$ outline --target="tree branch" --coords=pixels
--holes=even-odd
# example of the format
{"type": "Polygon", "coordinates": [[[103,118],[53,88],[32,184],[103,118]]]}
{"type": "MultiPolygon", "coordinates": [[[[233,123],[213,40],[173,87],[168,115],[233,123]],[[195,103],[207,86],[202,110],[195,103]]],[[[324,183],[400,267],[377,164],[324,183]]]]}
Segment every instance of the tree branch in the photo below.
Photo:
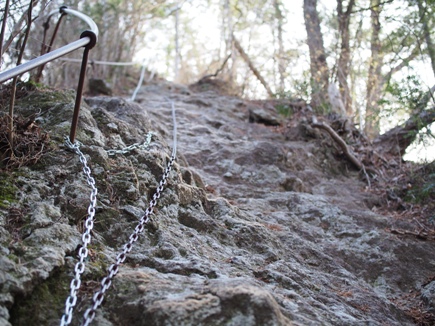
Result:
{"type": "Polygon", "coordinates": [[[274,94],[268,85],[265,80],[261,75],[260,73],[255,67],[249,57],[244,50],[237,39],[236,39],[233,34],[233,41],[236,48],[245,62],[246,62],[250,69],[266,90],[269,96],[273,98],[274,94]]]}
{"type": "Polygon", "coordinates": [[[392,129],[375,139],[374,144],[380,148],[380,151],[393,155],[398,155],[403,156],[407,148],[416,138],[419,131],[434,122],[435,122],[435,106],[428,110],[425,109],[432,98],[433,94],[435,91],[435,84],[422,98],[416,105],[411,114],[411,117],[404,123],[392,129]]]}
{"type": "Polygon", "coordinates": [[[371,10],[377,7],[379,7],[386,4],[392,3],[395,0],[386,0],[388,1],[380,2],[379,4],[372,6],[370,6],[366,8],[362,8],[358,10],[352,11],[352,14],[361,12],[371,10]]]}
{"type": "Polygon", "coordinates": [[[201,80],[203,80],[207,78],[213,77],[217,77],[217,76],[224,68],[228,60],[231,58],[232,54],[230,53],[224,61],[218,70],[213,74],[209,74],[202,77],[201,80]]]}

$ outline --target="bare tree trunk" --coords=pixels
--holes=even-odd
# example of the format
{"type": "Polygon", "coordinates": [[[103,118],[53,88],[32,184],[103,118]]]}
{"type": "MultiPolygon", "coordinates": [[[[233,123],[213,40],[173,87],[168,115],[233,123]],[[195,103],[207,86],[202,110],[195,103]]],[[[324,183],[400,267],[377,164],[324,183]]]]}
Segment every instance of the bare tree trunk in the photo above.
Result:
{"type": "Polygon", "coordinates": [[[269,96],[273,98],[274,94],[263,77],[261,75],[258,69],[256,69],[249,57],[242,47],[237,39],[233,36],[233,40],[235,47],[238,51],[243,59],[249,67],[250,69],[266,90],[269,96]]]}
{"type": "Polygon", "coordinates": [[[343,0],[337,0],[337,5],[338,25],[339,33],[341,37],[341,47],[340,54],[338,62],[338,75],[339,89],[341,97],[344,103],[345,109],[348,116],[352,116],[353,112],[352,105],[352,99],[349,86],[348,79],[350,68],[351,57],[350,52],[350,34],[349,27],[351,15],[353,8],[355,4],[355,0],[350,0],[347,7],[345,13],[343,10],[343,0]]]}
{"type": "Polygon", "coordinates": [[[366,101],[365,132],[370,139],[374,139],[380,133],[379,118],[379,102],[381,94],[382,84],[380,81],[381,75],[381,69],[383,62],[383,54],[381,48],[380,33],[381,27],[379,18],[382,8],[380,4],[380,0],[371,0],[370,2],[372,35],[371,38],[371,53],[367,84],[366,101]]]}
{"type": "Polygon", "coordinates": [[[233,39],[234,35],[233,34],[234,30],[233,25],[233,20],[230,3],[230,0],[223,0],[223,15],[222,24],[223,32],[222,30],[223,38],[225,45],[225,51],[224,56],[230,54],[232,60],[228,64],[226,71],[227,77],[228,82],[232,83],[234,79],[236,71],[236,54],[235,47],[233,39]]]}
{"type": "Polygon", "coordinates": [[[428,21],[427,12],[426,8],[423,5],[422,0],[417,0],[417,3],[419,11],[420,19],[423,27],[423,31],[425,39],[427,46],[428,53],[431,61],[431,66],[434,74],[435,76],[435,49],[431,36],[431,31],[428,25],[428,21]]]}
{"type": "MultiPolygon", "coordinates": [[[[351,95],[353,102],[354,102],[352,106],[356,109],[355,116],[356,116],[354,121],[358,121],[357,122],[361,131],[364,124],[362,108],[360,104],[356,102],[357,97],[356,93],[357,85],[357,76],[361,76],[362,74],[361,64],[353,68],[350,73],[351,81],[351,95]]],[[[363,16],[361,16],[358,25],[354,38],[356,41],[353,47],[353,53],[358,50],[361,46],[363,37],[362,31],[363,23],[363,16]]]]}
{"type": "Polygon", "coordinates": [[[394,128],[383,134],[374,140],[374,144],[378,147],[378,151],[392,155],[402,157],[407,149],[417,137],[419,131],[434,122],[435,122],[435,107],[429,110],[424,110],[414,116],[414,114],[404,123],[394,128]]]}
{"type": "MultiPolygon", "coordinates": [[[[4,43],[2,47],[3,49],[2,48],[3,53],[0,54],[1,55],[8,49],[17,35],[21,33],[23,23],[25,22],[28,17],[27,11],[25,11],[19,19],[14,25],[10,34],[8,38],[4,43]]],[[[37,6],[38,0],[34,0],[33,2],[33,6],[37,6]]]]}
{"type": "Polygon", "coordinates": [[[323,105],[327,104],[328,100],[329,70],[327,66],[323,38],[320,27],[320,19],[316,8],[317,4],[317,0],[304,0],[304,17],[307,34],[307,43],[309,48],[310,58],[310,66],[311,78],[312,94],[311,105],[315,108],[319,108],[323,105]]]}
{"type": "Polygon", "coordinates": [[[174,81],[178,81],[179,77],[179,70],[180,58],[179,39],[179,15],[180,7],[177,7],[175,11],[175,53],[174,72],[174,81]]]}
{"type": "Polygon", "coordinates": [[[278,50],[277,57],[278,65],[279,83],[278,92],[283,94],[285,86],[284,84],[285,80],[285,69],[284,58],[283,35],[283,17],[282,12],[280,7],[282,3],[278,0],[274,0],[275,15],[277,22],[277,34],[278,50]]]}
{"type": "Polygon", "coordinates": [[[3,47],[3,43],[4,39],[5,31],[7,20],[9,8],[9,5],[10,1],[8,0],[6,0],[4,16],[3,17],[2,26],[0,36],[0,69],[2,64],[3,47]]]}

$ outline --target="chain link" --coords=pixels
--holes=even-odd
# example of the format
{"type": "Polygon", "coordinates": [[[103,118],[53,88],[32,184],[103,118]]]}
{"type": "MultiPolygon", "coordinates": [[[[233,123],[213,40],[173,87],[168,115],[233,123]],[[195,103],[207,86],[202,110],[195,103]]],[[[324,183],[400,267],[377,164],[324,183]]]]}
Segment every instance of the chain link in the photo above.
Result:
{"type": "MultiPolygon", "coordinates": [[[[150,201],[148,207],[136,226],[127,243],[123,245],[123,250],[117,255],[115,263],[110,266],[107,274],[101,282],[100,290],[94,293],[91,307],[87,309],[84,315],[82,325],[87,326],[92,322],[96,315],[96,311],[103,301],[106,291],[110,288],[113,279],[118,272],[120,266],[125,260],[128,253],[132,250],[134,243],[138,240],[139,236],[144,230],[145,224],[149,222],[151,214],[167,183],[167,179],[175,161],[177,149],[177,130],[174,101],[171,101],[172,110],[174,139],[172,154],[153,197],[150,201]]],[[[81,275],[84,271],[85,267],[85,260],[88,255],[88,251],[87,247],[91,240],[91,232],[93,228],[93,220],[95,212],[97,189],[95,186],[95,181],[91,175],[91,171],[87,165],[87,160],[80,150],[81,142],[72,143],[66,136],[65,141],[65,145],[74,152],[78,154],[83,165],[83,171],[87,178],[88,184],[92,187],[91,198],[91,202],[88,208],[88,216],[85,222],[85,230],[82,236],[83,245],[79,251],[79,255],[80,259],[75,266],[75,274],[70,286],[70,294],[65,303],[65,313],[62,317],[61,322],[61,326],[71,324],[73,310],[77,302],[77,291],[80,287],[81,283],[81,275]]],[[[148,149],[154,133],[149,132],[144,143],[140,144],[137,143],[120,150],[107,150],[108,155],[125,154],[135,149],[148,149]]]]}
{"type": "Polygon", "coordinates": [[[160,198],[165,186],[167,183],[167,179],[175,161],[177,149],[177,127],[175,113],[175,106],[173,101],[171,101],[173,124],[173,147],[171,156],[160,182],[144,214],[140,219],[133,232],[130,236],[128,242],[124,244],[122,251],[117,255],[115,263],[110,266],[106,275],[101,282],[101,286],[99,290],[93,294],[92,306],[85,311],[82,326],[89,326],[95,317],[97,309],[103,302],[106,291],[110,288],[113,279],[118,272],[120,266],[125,260],[128,254],[132,249],[134,244],[138,239],[140,234],[144,231],[145,225],[149,220],[154,208],[157,204],[158,199],[160,198]]]}
{"type": "Polygon", "coordinates": [[[110,266],[106,275],[101,282],[100,290],[94,293],[92,306],[86,310],[82,325],[84,326],[88,326],[95,317],[96,311],[102,303],[104,299],[105,293],[111,285],[113,279],[118,272],[120,266],[125,260],[127,255],[132,249],[134,244],[138,239],[140,234],[144,231],[145,225],[149,220],[154,208],[157,204],[158,199],[160,198],[165,186],[167,183],[167,179],[174,163],[176,156],[172,155],[163,174],[162,178],[158,186],[148,207],[136,226],[134,231],[130,236],[128,242],[124,244],[123,249],[116,257],[116,262],[110,266]]]}
{"type": "Polygon", "coordinates": [[[65,144],[67,147],[78,155],[83,166],[83,173],[85,174],[87,182],[92,189],[90,197],[90,203],[88,207],[88,215],[84,223],[85,229],[82,235],[82,246],[79,250],[79,260],[76,264],[74,270],[75,274],[70,284],[70,294],[66,300],[65,305],[65,312],[61,319],[60,325],[63,326],[71,323],[74,308],[77,302],[77,292],[81,285],[81,275],[83,274],[85,267],[85,261],[88,256],[88,251],[87,247],[91,241],[91,233],[94,223],[95,210],[98,190],[95,185],[95,180],[91,175],[91,171],[87,164],[86,158],[80,150],[81,143],[79,142],[71,143],[68,137],[65,137],[65,144]]]}
{"type": "Polygon", "coordinates": [[[152,137],[156,134],[152,132],[148,132],[146,139],[143,144],[137,143],[133,144],[122,149],[117,150],[111,149],[106,151],[109,156],[112,156],[118,154],[125,154],[135,149],[139,149],[146,150],[148,149],[151,142],[152,137]]]}

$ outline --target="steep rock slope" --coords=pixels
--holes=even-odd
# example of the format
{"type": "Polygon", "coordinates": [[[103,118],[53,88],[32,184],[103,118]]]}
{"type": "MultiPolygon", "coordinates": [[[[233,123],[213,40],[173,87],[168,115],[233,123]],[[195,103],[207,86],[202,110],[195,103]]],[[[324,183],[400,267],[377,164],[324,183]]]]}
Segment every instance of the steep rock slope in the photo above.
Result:
{"type": "MultiPolygon", "coordinates": [[[[166,83],[143,86],[136,104],[118,98],[90,97],[82,107],[78,136],[99,190],[92,239],[72,324],[78,324],[102,278],[133,231],[158,185],[170,156],[172,135],[171,100],[175,105],[178,124],[178,158],[150,222],[119,270],[94,321],[96,325],[415,325],[400,304],[405,294],[422,287],[433,273],[433,243],[398,236],[387,231],[395,222],[370,210],[375,199],[365,190],[366,186],[346,163],[337,161],[323,142],[307,137],[285,137],[277,128],[250,122],[250,112],[263,109],[235,97],[223,96],[213,91],[195,92],[185,87],[166,83]],[[109,156],[106,151],[144,141],[149,130],[155,133],[150,148],[109,156]]],[[[79,157],[66,149],[62,139],[68,132],[73,102],[72,93],[57,98],[55,92],[34,93],[21,102],[21,114],[27,116],[38,108],[43,108],[37,122],[51,134],[52,148],[38,164],[3,173],[9,185],[1,184],[0,237],[2,254],[0,268],[0,325],[55,325],[60,320],[80,247],[84,221],[88,214],[90,188],[83,174],[79,157]]]]}

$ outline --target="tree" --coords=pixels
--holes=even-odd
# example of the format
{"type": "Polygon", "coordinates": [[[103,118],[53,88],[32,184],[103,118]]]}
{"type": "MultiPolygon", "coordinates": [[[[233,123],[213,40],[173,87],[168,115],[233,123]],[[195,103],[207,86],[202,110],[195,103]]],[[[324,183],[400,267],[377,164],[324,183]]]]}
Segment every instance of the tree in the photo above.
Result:
{"type": "Polygon", "coordinates": [[[180,39],[179,32],[180,23],[179,14],[181,9],[182,3],[181,5],[177,4],[174,10],[175,14],[174,13],[175,19],[175,34],[174,38],[175,46],[174,75],[174,79],[176,82],[179,78],[180,53],[179,40],[180,39]]]}
{"type": "Polygon", "coordinates": [[[382,9],[381,0],[370,0],[371,24],[371,40],[370,45],[371,55],[369,63],[366,97],[366,107],[365,130],[366,135],[372,139],[379,134],[379,107],[378,103],[381,91],[382,83],[380,82],[382,65],[384,56],[382,50],[382,46],[380,38],[381,25],[380,20],[380,14],[382,9]]]}
{"type": "Polygon", "coordinates": [[[240,44],[240,43],[233,35],[233,40],[235,47],[240,54],[243,60],[245,61],[249,68],[266,90],[269,96],[273,98],[274,94],[270,88],[266,81],[261,74],[259,70],[255,67],[253,63],[245,51],[240,44]]]}
{"type": "Polygon", "coordinates": [[[345,109],[348,116],[353,115],[352,104],[352,99],[348,80],[350,72],[351,55],[350,44],[350,26],[351,14],[354,8],[355,0],[351,0],[348,2],[347,9],[343,8],[343,0],[337,0],[337,8],[338,30],[341,41],[340,48],[340,54],[337,67],[338,71],[337,74],[338,78],[340,95],[344,103],[345,109]]]}
{"type": "Polygon", "coordinates": [[[278,48],[275,55],[278,64],[279,86],[277,87],[278,93],[283,93],[285,86],[285,69],[284,56],[283,33],[283,16],[281,6],[281,2],[278,0],[273,0],[273,5],[275,10],[276,24],[276,28],[278,48]]]}
{"type": "Polygon", "coordinates": [[[435,108],[434,103],[431,104],[429,109],[426,109],[430,102],[433,101],[433,95],[435,91],[435,86],[434,86],[426,92],[418,101],[412,109],[412,112],[409,119],[375,139],[374,144],[384,153],[402,157],[405,153],[406,149],[412,144],[417,137],[419,131],[422,129],[427,127],[435,121],[435,108]]]}
{"type": "Polygon", "coordinates": [[[307,34],[307,42],[309,50],[310,60],[311,84],[311,104],[313,107],[318,109],[325,106],[328,102],[327,93],[328,95],[329,77],[329,70],[327,64],[322,32],[320,26],[320,19],[317,10],[317,0],[304,0],[303,4],[305,25],[307,34]]]}
{"type": "Polygon", "coordinates": [[[8,14],[9,12],[9,8],[10,0],[6,0],[6,1],[3,18],[2,23],[2,25],[0,35],[0,67],[1,69],[3,58],[2,59],[3,52],[3,43],[5,32],[8,14]]]}
{"type": "Polygon", "coordinates": [[[236,56],[235,45],[233,40],[234,34],[234,28],[233,15],[230,0],[223,0],[222,9],[222,34],[223,40],[225,44],[225,55],[230,54],[231,61],[226,72],[227,76],[227,80],[231,82],[235,79],[236,65],[236,56]]]}
{"type": "Polygon", "coordinates": [[[435,76],[435,47],[431,35],[430,18],[431,16],[429,10],[429,5],[427,1],[419,0],[415,0],[417,3],[420,20],[422,27],[423,32],[427,47],[427,51],[430,59],[432,70],[435,76]]]}
{"type": "MultiPolygon", "coordinates": [[[[366,98],[365,133],[369,138],[374,139],[379,135],[380,129],[380,113],[382,109],[381,103],[385,94],[386,87],[390,82],[394,75],[406,67],[422,53],[421,45],[423,40],[423,34],[416,21],[416,12],[410,7],[407,16],[403,18],[404,23],[381,39],[381,34],[382,26],[380,18],[383,12],[386,16],[387,11],[382,8],[388,4],[379,0],[371,0],[371,4],[370,8],[371,14],[371,39],[370,43],[371,51],[367,81],[366,98]]],[[[386,17],[394,22],[397,18],[393,16],[391,17],[386,17]]]]}

